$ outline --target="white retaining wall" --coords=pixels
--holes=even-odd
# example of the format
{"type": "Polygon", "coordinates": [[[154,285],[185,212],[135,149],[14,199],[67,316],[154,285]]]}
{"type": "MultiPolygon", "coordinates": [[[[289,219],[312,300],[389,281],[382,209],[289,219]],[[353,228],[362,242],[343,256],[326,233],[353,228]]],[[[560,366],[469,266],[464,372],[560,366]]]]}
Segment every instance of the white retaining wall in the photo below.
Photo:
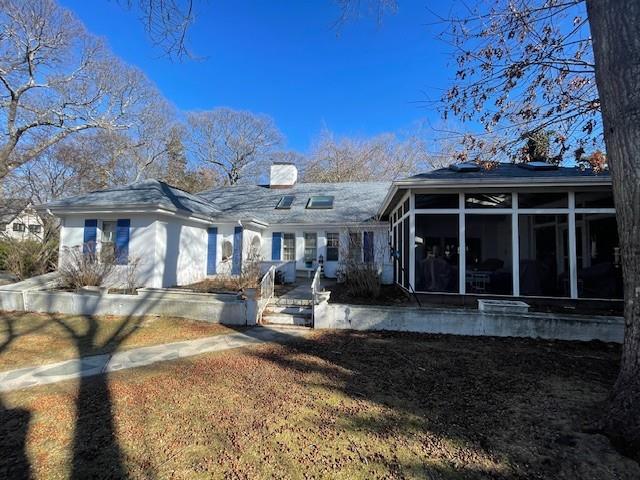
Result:
{"type": "Polygon", "coordinates": [[[246,301],[235,295],[221,295],[159,290],[140,290],[138,295],[104,294],[83,292],[79,293],[44,290],[0,290],[0,310],[9,311],[28,311],[42,313],[57,313],[69,315],[100,315],[131,316],[154,315],[180,317],[203,321],[233,325],[252,325],[256,323],[256,305],[255,292],[248,292],[246,301]]]}
{"type": "Polygon", "coordinates": [[[381,330],[405,331],[427,333],[481,336],[520,337],[584,341],[597,340],[622,343],[624,334],[624,320],[620,317],[565,315],[542,313],[510,314],[504,313],[487,313],[474,310],[450,309],[437,309],[405,307],[367,306],[321,302],[314,307],[314,328],[329,329],[381,330]]]}

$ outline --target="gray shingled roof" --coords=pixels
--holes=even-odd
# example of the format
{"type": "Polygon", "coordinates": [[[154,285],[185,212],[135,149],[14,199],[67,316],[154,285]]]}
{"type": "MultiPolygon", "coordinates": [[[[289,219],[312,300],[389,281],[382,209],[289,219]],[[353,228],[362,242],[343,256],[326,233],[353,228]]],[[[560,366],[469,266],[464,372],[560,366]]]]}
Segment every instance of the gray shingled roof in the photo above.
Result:
{"type": "Polygon", "coordinates": [[[485,180],[489,183],[494,180],[501,179],[511,179],[515,180],[522,179],[574,179],[599,177],[600,178],[610,178],[609,172],[595,173],[590,169],[582,169],[578,167],[560,167],[555,170],[545,170],[539,171],[527,169],[516,164],[508,163],[500,163],[497,167],[489,170],[482,169],[474,172],[458,172],[447,168],[443,168],[412,176],[401,181],[422,180],[440,180],[447,181],[452,180],[456,181],[473,180],[485,180]]]}
{"type": "Polygon", "coordinates": [[[116,187],[104,190],[91,192],[54,201],[42,206],[53,211],[60,211],[76,209],[88,210],[94,208],[99,210],[114,207],[157,207],[187,214],[195,214],[207,217],[216,217],[220,215],[219,211],[202,198],[171,186],[161,181],[150,179],[120,187],[116,187]]]}
{"type": "Polygon", "coordinates": [[[391,185],[391,182],[347,182],[343,183],[299,183],[289,188],[276,188],[272,189],[267,186],[253,185],[240,185],[216,188],[197,194],[210,201],[213,206],[224,213],[241,217],[253,217],[272,224],[331,224],[358,223],[372,220],[377,213],[391,185]],[[313,195],[334,195],[334,205],[332,209],[306,209],[307,201],[313,195]],[[295,199],[290,209],[275,209],[279,201],[284,195],[294,195],[295,199]]]}
{"type": "Polygon", "coordinates": [[[20,214],[29,204],[29,200],[25,199],[11,198],[6,198],[0,199],[0,224],[7,224],[14,220],[14,218],[20,214]]]}

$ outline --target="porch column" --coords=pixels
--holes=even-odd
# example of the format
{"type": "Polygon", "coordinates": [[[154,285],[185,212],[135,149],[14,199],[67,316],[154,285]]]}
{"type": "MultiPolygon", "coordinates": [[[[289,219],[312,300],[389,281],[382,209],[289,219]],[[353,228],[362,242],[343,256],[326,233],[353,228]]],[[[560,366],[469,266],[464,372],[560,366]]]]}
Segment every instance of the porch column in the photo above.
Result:
{"type": "Polygon", "coordinates": [[[466,243],[465,202],[464,193],[459,193],[459,293],[463,295],[466,293],[466,243]]]}
{"type": "Polygon", "coordinates": [[[569,209],[568,218],[568,236],[569,250],[570,296],[573,300],[578,298],[577,266],[576,235],[575,201],[575,192],[570,191],[568,195],[568,205],[569,209]]]}
{"type": "Polygon", "coordinates": [[[415,220],[415,197],[410,189],[409,192],[409,203],[410,207],[409,226],[409,247],[410,245],[409,254],[409,281],[411,288],[415,291],[415,220]]]}
{"type": "Polygon", "coordinates": [[[519,232],[518,209],[518,193],[513,191],[512,196],[512,266],[513,296],[520,296],[519,271],[519,232]]]}

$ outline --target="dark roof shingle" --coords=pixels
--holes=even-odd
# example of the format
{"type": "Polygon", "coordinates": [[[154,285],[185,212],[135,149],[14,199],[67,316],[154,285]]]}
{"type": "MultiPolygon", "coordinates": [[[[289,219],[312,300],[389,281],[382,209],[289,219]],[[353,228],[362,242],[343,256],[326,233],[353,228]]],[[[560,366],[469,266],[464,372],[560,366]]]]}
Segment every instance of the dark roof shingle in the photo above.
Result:
{"type": "Polygon", "coordinates": [[[368,222],[374,219],[390,187],[391,182],[346,182],[342,183],[299,183],[289,188],[271,188],[259,185],[239,185],[215,188],[198,194],[208,200],[215,208],[228,215],[237,215],[241,217],[253,217],[271,224],[336,224],[368,222]],[[306,205],[310,197],[316,195],[329,195],[334,197],[334,205],[332,209],[307,209],[306,205]],[[275,209],[278,203],[285,194],[295,196],[290,209],[275,209]]]}
{"type": "Polygon", "coordinates": [[[561,178],[564,179],[575,179],[589,177],[599,177],[610,178],[609,172],[595,173],[590,169],[582,169],[578,167],[559,167],[554,170],[533,170],[519,166],[518,164],[506,163],[499,163],[495,168],[487,169],[482,168],[477,171],[460,172],[447,168],[443,168],[416,175],[403,179],[408,181],[413,180],[485,180],[489,183],[493,180],[502,179],[522,179],[526,178],[539,179],[561,178]]]}
{"type": "Polygon", "coordinates": [[[54,210],[63,210],[67,208],[80,208],[84,209],[132,206],[150,206],[163,208],[188,214],[195,214],[210,217],[217,217],[221,213],[213,207],[205,200],[197,195],[192,194],[176,188],[158,180],[150,179],[120,187],[116,187],[104,190],[91,192],[50,202],[42,207],[54,210]]]}

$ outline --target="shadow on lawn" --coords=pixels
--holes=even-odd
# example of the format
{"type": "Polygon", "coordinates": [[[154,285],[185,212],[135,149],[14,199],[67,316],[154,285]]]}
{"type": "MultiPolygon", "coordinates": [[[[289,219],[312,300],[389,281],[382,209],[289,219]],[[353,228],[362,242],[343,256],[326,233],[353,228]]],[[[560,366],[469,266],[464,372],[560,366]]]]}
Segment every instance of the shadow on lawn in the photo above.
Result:
{"type": "MultiPolygon", "coordinates": [[[[115,433],[112,403],[107,374],[80,377],[76,402],[76,422],[73,446],[71,479],[99,478],[127,478],[126,470],[123,464],[121,451],[115,433]]],[[[99,323],[93,315],[85,316],[86,324],[84,329],[74,327],[60,317],[51,317],[55,322],[63,328],[74,343],[80,358],[101,354],[106,351],[113,352],[139,327],[144,317],[125,317],[113,333],[103,341],[98,341],[99,323]]]]}
{"type": "MultiPolygon", "coordinates": [[[[256,350],[251,354],[285,368],[316,376],[306,377],[306,384],[334,391],[356,401],[347,407],[340,403],[325,407],[328,418],[318,420],[320,430],[336,421],[347,431],[402,441],[409,436],[421,439],[423,464],[402,463],[398,458],[364,457],[367,463],[383,463],[389,470],[436,478],[453,474],[469,478],[535,474],[542,478],[572,478],[569,472],[587,474],[594,465],[584,460],[592,453],[612,453],[599,437],[582,432],[589,422],[598,418],[598,409],[615,378],[619,350],[615,347],[580,345],[564,342],[547,343],[524,339],[473,338],[385,333],[332,332],[310,339],[286,339],[286,350],[256,350]],[[373,416],[369,407],[359,402],[373,403],[382,408],[373,416]],[[438,455],[447,469],[443,471],[433,461],[438,455]]],[[[609,457],[610,464],[602,468],[619,468],[609,457]]]]}
{"type": "MultiPolygon", "coordinates": [[[[99,478],[127,478],[127,473],[122,462],[122,455],[115,434],[111,396],[106,373],[98,375],[80,378],[75,406],[76,414],[72,452],[71,479],[99,478]]],[[[0,355],[20,336],[27,335],[54,323],[62,328],[74,345],[80,358],[115,351],[138,327],[145,317],[133,316],[123,318],[113,333],[103,340],[98,339],[99,323],[94,316],[84,316],[84,325],[73,324],[62,317],[47,315],[45,320],[33,328],[16,334],[15,324],[26,314],[8,314],[0,313],[0,324],[6,333],[0,345],[0,355]]],[[[0,398],[0,477],[16,479],[31,478],[31,469],[26,452],[26,439],[31,416],[29,411],[21,409],[7,409],[0,398]]]]}
{"type": "MultiPolygon", "coordinates": [[[[27,479],[32,478],[31,468],[26,451],[26,438],[31,419],[31,412],[20,408],[12,409],[6,407],[2,398],[0,396],[0,478],[27,479]]],[[[0,356],[19,336],[31,334],[44,327],[44,323],[20,333],[16,332],[16,324],[23,315],[8,315],[0,312],[0,328],[4,333],[0,345],[0,356]]]]}

